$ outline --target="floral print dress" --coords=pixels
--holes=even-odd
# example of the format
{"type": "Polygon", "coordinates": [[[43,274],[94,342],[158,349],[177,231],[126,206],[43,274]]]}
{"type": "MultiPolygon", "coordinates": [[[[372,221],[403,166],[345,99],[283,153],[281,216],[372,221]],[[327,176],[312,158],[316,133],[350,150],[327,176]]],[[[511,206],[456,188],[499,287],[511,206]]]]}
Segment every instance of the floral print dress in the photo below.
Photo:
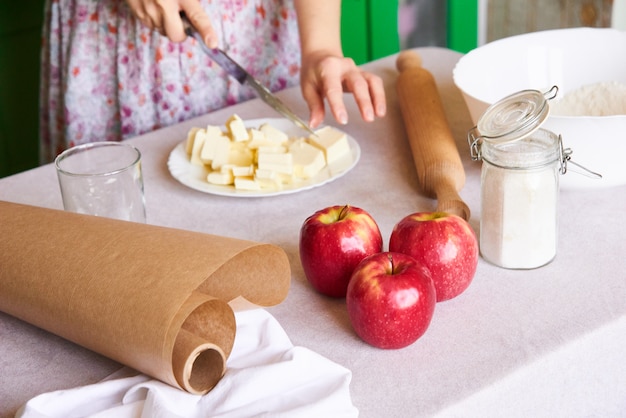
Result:
{"type": "MultiPolygon", "coordinates": [[[[83,143],[98,141],[117,141],[135,136],[254,97],[254,93],[249,87],[240,85],[207,57],[191,37],[181,43],[173,43],[157,32],[148,30],[134,17],[124,0],[46,0],[42,53],[42,69],[40,103],[40,125],[41,163],[51,162],[64,149],[83,143]]],[[[220,46],[272,91],[296,85],[299,81],[300,52],[296,18],[292,0],[199,0],[210,17],[220,38],[220,46]]]]}

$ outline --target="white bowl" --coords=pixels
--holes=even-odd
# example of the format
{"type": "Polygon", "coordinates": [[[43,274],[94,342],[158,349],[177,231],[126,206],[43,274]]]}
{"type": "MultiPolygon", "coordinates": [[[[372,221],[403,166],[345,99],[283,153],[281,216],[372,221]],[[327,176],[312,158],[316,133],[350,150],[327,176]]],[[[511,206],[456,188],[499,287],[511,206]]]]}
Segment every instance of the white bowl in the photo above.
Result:
{"type": "MultiPolygon", "coordinates": [[[[569,92],[586,85],[604,82],[618,82],[626,85],[626,31],[604,28],[577,28],[535,32],[501,39],[476,48],[462,57],[454,68],[453,79],[463,96],[475,125],[488,106],[513,93],[527,89],[546,91],[555,85],[559,88],[558,96],[548,103],[553,103],[569,92]]],[[[573,150],[572,161],[601,174],[602,179],[595,179],[578,173],[582,171],[573,164],[568,164],[568,171],[561,179],[561,187],[573,189],[607,187],[626,184],[626,165],[623,160],[626,155],[626,115],[602,116],[560,116],[551,114],[542,127],[562,136],[564,146],[573,150]]]]}

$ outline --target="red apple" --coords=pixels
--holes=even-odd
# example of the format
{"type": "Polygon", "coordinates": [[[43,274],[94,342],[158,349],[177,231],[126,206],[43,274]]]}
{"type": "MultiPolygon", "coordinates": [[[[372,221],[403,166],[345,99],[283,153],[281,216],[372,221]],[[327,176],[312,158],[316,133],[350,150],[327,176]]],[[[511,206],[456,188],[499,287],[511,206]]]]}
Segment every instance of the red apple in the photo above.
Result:
{"type": "Polygon", "coordinates": [[[315,289],[321,293],[333,297],[345,297],[348,284],[353,270],[360,261],[367,256],[382,251],[383,240],[378,226],[370,214],[362,209],[348,205],[342,206],[338,205],[319,210],[305,220],[300,230],[299,249],[300,257],[305,276],[315,289]]]}
{"type": "Polygon", "coordinates": [[[391,349],[401,348],[412,344],[425,333],[432,319],[436,303],[436,291],[428,269],[411,257],[401,253],[384,252],[369,256],[362,261],[353,272],[348,288],[346,298],[347,308],[352,325],[358,335],[366,342],[378,348],[391,349]]]}
{"type": "Polygon", "coordinates": [[[390,236],[389,251],[399,252],[410,255],[429,269],[436,289],[438,303],[455,297],[465,291],[470,284],[476,272],[479,252],[476,236],[469,223],[461,217],[443,212],[418,212],[407,216],[395,225],[390,236]]]}

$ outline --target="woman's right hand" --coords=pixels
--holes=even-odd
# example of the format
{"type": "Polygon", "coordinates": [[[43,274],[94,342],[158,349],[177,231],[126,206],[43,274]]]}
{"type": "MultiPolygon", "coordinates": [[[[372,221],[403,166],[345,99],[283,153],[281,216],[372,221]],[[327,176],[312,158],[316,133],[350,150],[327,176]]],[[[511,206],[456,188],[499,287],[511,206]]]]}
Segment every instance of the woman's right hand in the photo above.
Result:
{"type": "Polygon", "coordinates": [[[180,12],[183,11],[193,26],[201,35],[207,45],[211,48],[217,48],[219,39],[209,18],[197,0],[126,0],[132,12],[139,21],[151,30],[155,30],[166,36],[173,42],[181,42],[185,40],[186,36],[180,16],[180,12]]]}

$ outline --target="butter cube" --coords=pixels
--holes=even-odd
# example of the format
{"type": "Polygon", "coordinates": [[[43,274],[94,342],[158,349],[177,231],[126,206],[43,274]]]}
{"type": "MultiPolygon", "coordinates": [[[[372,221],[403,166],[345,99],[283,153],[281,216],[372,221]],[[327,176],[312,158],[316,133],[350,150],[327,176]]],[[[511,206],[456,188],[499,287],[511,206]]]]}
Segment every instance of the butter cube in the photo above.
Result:
{"type": "Polygon", "coordinates": [[[264,134],[261,130],[253,128],[249,128],[248,131],[249,140],[247,146],[249,148],[254,150],[259,148],[261,146],[271,144],[271,141],[267,140],[264,134]]]}
{"type": "Polygon", "coordinates": [[[235,177],[234,182],[235,188],[238,190],[260,190],[261,188],[260,184],[251,176],[244,176],[242,177],[235,177]]]}
{"type": "Polygon", "coordinates": [[[258,151],[260,153],[285,153],[288,151],[287,147],[286,147],[282,145],[263,145],[259,146],[258,151]]]}
{"type": "Polygon", "coordinates": [[[282,188],[282,184],[280,180],[281,179],[263,179],[255,178],[261,189],[268,190],[281,190],[282,188]]]}
{"type": "Polygon", "coordinates": [[[215,171],[211,172],[207,175],[207,181],[212,184],[221,185],[232,185],[234,182],[234,177],[232,172],[215,171]]]}
{"type": "Polygon", "coordinates": [[[229,163],[229,159],[230,153],[231,142],[228,137],[222,135],[216,138],[213,145],[213,158],[211,162],[211,168],[214,170],[219,170],[222,165],[229,163]]]}
{"type": "Polygon", "coordinates": [[[193,148],[193,144],[195,139],[196,133],[201,129],[198,127],[192,127],[189,131],[187,135],[186,143],[185,144],[185,151],[188,156],[191,157],[193,148]]]}
{"type": "Polygon", "coordinates": [[[281,145],[287,142],[289,138],[286,133],[276,128],[268,123],[265,123],[260,126],[260,130],[264,135],[266,140],[274,144],[281,145]]]}
{"type": "Polygon", "coordinates": [[[322,168],[326,165],[324,152],[318,148],[308,143],[304,139],[300,139],[293,142],[289,147],[289,151],[293,156],[294,172],[297,177],[304,179],[308,179],[313,177],[319,173],[322,168]]]}
{"type": "Polygon", "coordinates": [[[233,176],[237,177],[248,176],[253,176],[255,172],[254,165],[250,164],[251,165],[243,166],[232,166],[231,171],[233,175],[233,176]]]}
{"type": "Polygon", "coordinates": [[[293,172],[288,174],[284,173],[279,173],[279,177],[281,184],[286,185],[292,185],[296,180],[295,174],[293,172]]]}
{"type": "Polygon", "coordinates": [[[326,160],[326,164],[331,164],[350,153],[350,148],[346,134],[330,126],[326,126],[316,131],[316,135],[312,135],[307,139],[311,144],[319,148],[324,152],[326,160]]]}
{"type": "Polygon", "coordinates": [[[226,125],[229,133],[232,140],[236,142],[240,142],[249,140],[249,135],[244,123],[242,119],[238,115],[234,114],[232,117],[227,120],[226,125]]]}
{"type": "Polygon", "coordinates": [[[279,173],[273,170],[257,168],[254,173],[255,178],[258,179],[268,179],[270,180],[279,179],[279,173]]]}
{"type": "Polygon", "coordinates": [[[284,174],[293,174],[293,155],[289,153],[260,153],[257,155],[258,159],[257,164],[259,169],[266,170],[264,169],[271,170],[284,174]]]}
{"type": "Polygon", "coordinates": [[[204,140],[200,154],[200,159],[203,163],[207,165],[212,163],[213,159],[215,158],[215,154],[219,146],[217,142],[229,139],[223,135],[225,134],[223,132],[219,127],[215,126],[208,126],[202,133],[204,140]]]}
{"type": "Polygon", "coordinates": [[[204,144],[205,139],[204,130],[199,130],[195,133],[194,138],[190,157],[190,161],[192,165],[204,166],[204,164],[201,159],[200,154],[201,156],[201,151],[204,144]]]}
{"type": "Polygon", "coordinates": [[[236,167],[232,164],[229,164],[227,163],[220,166],[219,171],[223,173],[231,173],[231,175],[234,167],[236,167]]]}
{"type": "Polygon", "coordinates": [[[234,166],[249,166],[253,164],[254,160],[254,155],[253,151],[245,147],[239,147],[237,143],[231,143],[231,146],[229,152],[227,164],[231,164],[234,166]]]}
{"type": "Polygon", "coordinates": [[[258,182],[262,189],[269,189],[278,190],[282,189],[282,181],[281,174],[273,170],[263,169],[256,169],[254,176],[257,182],[258,182]]]}

